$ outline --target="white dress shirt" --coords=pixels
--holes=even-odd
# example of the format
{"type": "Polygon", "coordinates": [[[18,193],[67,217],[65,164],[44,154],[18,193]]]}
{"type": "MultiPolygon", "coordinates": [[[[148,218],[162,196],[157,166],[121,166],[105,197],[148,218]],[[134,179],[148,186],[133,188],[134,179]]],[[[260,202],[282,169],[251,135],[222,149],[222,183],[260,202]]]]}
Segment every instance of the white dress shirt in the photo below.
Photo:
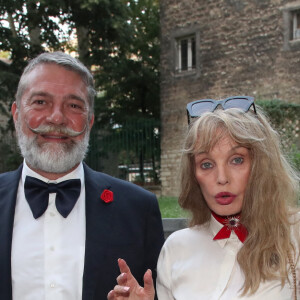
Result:
{"type": "Polygon", "coordinates": [[[159,257],[157,269],[158,273],[157,282],[157,291],[159,300],[233,300],[241,299],[254,300],[292,300],[293,287],[287,281],[283,288],[281,288],[281,282],[277,280],[268,281],[260,284],[258,291],[254,295],[242,297],[240,291],[244,282],[244,275],[239,266],[236,259],[237,252],[243,245],[233,231],[230,238],[221,240],[214,241],[213,238],[223,226],[213,216],[208,224],[203,225],[178,231],[169,236],[163,247],[159,257]]]}
{"type": "Polygon", "coordinates": [[[11,261],[12,265],[12,288],[14,300],[78,300],[82,298],[82,280],[84,264],[85,242],[85,190],[83,164],[81,164],[72,172],[60,178],[55,181],[46,179],[29,168],[24,161],[23,169],[18,189],[13,232],[11,261]],[[81,192],[79,198],[71,212],[67,218],[62,217],[56,208],[55,203],[56,193],[49,194],[49,204],[47,210],[41,217],[34,219],[30,208],[24,194],[24,183],[27,175],[37,178],[45,182],[59,182],[71,179],[81,179],[81,192]]]}

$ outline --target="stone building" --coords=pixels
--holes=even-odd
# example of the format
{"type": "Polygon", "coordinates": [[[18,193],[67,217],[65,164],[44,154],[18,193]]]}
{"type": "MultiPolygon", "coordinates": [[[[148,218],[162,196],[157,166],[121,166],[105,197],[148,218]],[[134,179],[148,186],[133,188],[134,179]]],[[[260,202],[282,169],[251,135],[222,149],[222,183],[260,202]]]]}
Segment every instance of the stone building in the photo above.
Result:
{"type": "Polygon", "coordinates": [[[279,99],[283,101],[300,103],[300,1],[265,0],[161,0],[161,115],[162,119],[161,168],[162,195],[178,196],[178,170],[183,137],[186,131],[186,104],[191,101],[203,98],[221,99],[234,95],[249,95],[261,100],[279,99]]]}

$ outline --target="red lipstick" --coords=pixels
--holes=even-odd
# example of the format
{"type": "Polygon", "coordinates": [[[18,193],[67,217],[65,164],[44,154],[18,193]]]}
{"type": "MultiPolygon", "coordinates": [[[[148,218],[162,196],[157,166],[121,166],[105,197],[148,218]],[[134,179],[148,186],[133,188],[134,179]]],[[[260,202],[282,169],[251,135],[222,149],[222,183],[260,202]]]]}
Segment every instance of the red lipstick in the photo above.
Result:
{"type": "Polygon", "coordinates": [[[232,203],[236,197],[236,195],[229,192],[221,192],[216,195],[215,196],[216,202],[221,205],[228,205],[232,203]]]}

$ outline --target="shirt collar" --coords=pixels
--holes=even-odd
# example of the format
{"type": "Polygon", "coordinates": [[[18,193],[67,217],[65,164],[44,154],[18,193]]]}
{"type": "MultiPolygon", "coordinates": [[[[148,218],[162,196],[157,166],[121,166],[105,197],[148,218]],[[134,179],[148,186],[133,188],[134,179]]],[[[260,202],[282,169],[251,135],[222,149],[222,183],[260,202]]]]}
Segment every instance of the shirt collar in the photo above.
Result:
{"type": "Polygon", "coordinates": [[[81,180],[81,184],[83,184],[84,174],[83,166],[82,162],[72,171],[69,173],[55,180],[50,180],[34,171],[29,167],[24,158],[23,164],[22,177],[22,181],[25,182],[25,180],[26,176],[30,176],[38,179],[43,181],[47,183],[58,183],[66,180],[73,179],[79,179],[81,180]]]}
{"type": "MultiPolygon", "coordinates": [[[[210,221],[209,222],[209,226],[210,230],[212,233],[212,239],[220,230],[223,226],[220,222],[219,222],[211,215],[210,221]]],[[[219,247],[224,248],[226,244],[232,241],[236,243],[237,242],[242,245],[243,245],[239,240],[234,231],[232,231],[230,237],[227,239],[221,239],[213,241],[216,242],[221,246],[219,247]]]]}
{"type": "MultiPolygon", "coordinates": [[[[223,226],[221,223],[219,223],[211,214],[210,224],[209,222],[209,227],[212,233],[212,238],[220,231],[223,226]]],[[[219,244],[221,248],[224,248],[225,244],[226,244],[228,239],[222,239],[214,241],[217,242],[219,244]]]]}

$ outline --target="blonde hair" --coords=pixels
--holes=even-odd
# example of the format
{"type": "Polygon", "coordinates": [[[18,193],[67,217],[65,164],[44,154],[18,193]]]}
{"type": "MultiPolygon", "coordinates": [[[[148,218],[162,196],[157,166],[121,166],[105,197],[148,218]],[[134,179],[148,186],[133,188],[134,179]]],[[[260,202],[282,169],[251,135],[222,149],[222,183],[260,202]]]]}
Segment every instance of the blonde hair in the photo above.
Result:
{"type": "Polygon", "coordinates": [[[209,221],[211,214],[210,210],[206,203],[198,183],[195,177],[195,170],[194,157],[196,153],[210,151],[223,137],[228,136],[238,144],[249,149],[251,157],[251,171],[241,213],[241,222],[247,227],[249,234],[247,239],[237,255],[238,262],[245,276],[245,280],[243,288],[243,296],[247,293],[252,294],[256,292],[261,282],[266,280],[277,279],[281,280],[282,287],[288,277],[289,265],[289,254],[294,260],[298,259],[291,235],[291,215],[296,213],[296,208],[292,212],[289,207],[295,205],[298,199],[298,177],[282,154],[278,135],[272,128],[261,110],[257,107],[257,115],[251,112],[245,113],[238,109],[218,110],[206,113],[199,118],[191,125],[185,140],[181,168],[181,192],[179,198],[179,203],[181,207],[188,210],[192,213],[191,226],[205,223],[209,221]]]}

